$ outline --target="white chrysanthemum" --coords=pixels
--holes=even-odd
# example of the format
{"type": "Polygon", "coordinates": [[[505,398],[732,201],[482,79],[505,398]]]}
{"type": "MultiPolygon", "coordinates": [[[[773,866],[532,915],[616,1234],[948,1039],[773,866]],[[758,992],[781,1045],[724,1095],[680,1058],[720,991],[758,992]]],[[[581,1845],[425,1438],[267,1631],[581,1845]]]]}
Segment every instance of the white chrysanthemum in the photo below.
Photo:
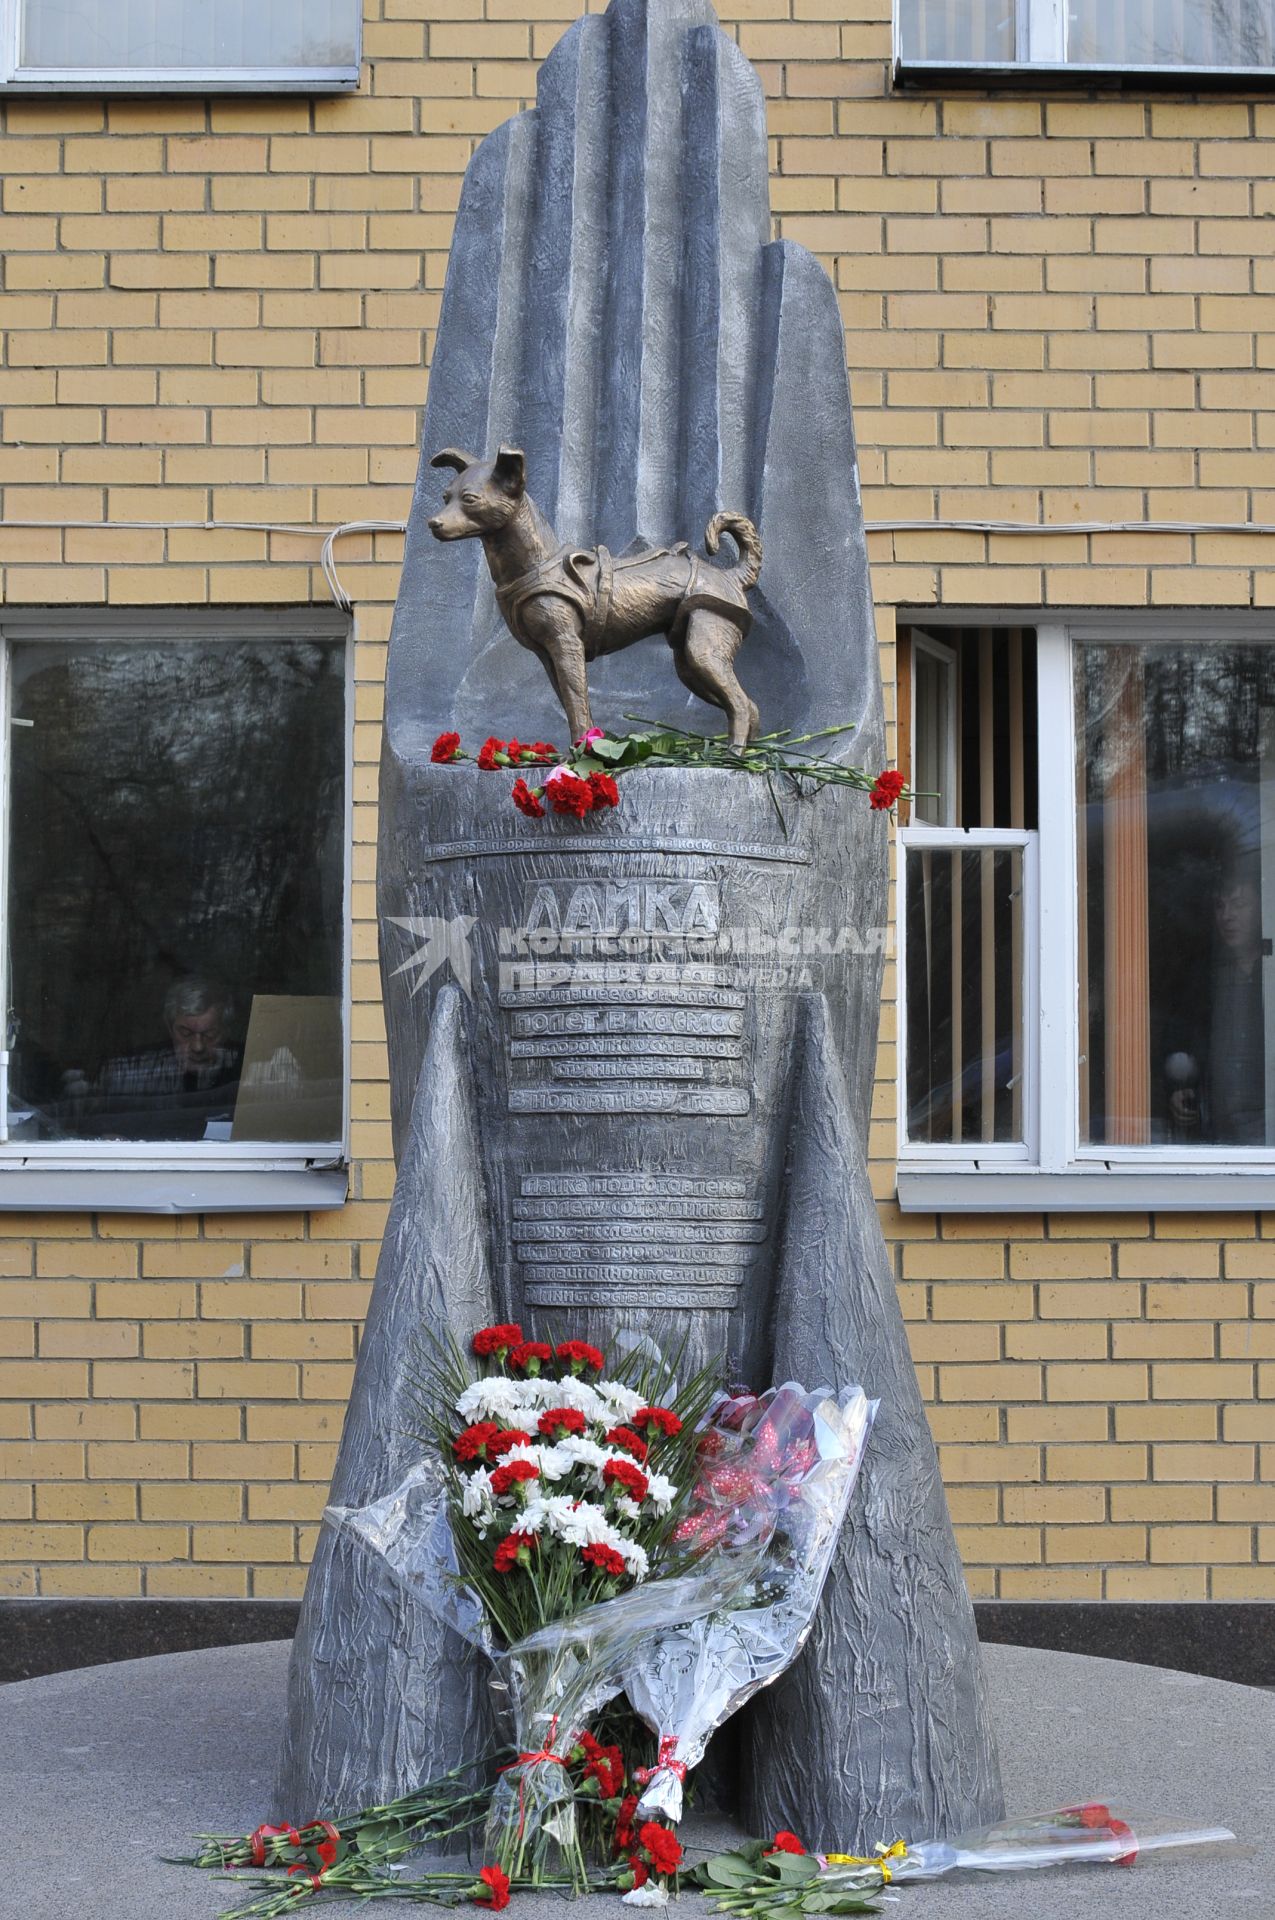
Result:
{"type": "Polygon", "coordinates": [[[480,1466],[465,1482],[462,1498],[462,1510],[466,1517],[477,1518],[489,1514],[494,1503],[490,1473],[480,1466]]]}
{"type": "Polygon", "coordinates": [[[559,1381],[539,1380],[531,1384],[542,1390],[539,1405],[545,1409],[572,1408],[582,1413],[587,1421],[604,1428],[613,1423],[609,1405],[598,1389],[571,1375],[559,1381]]]}
{"type": "Polygon", "coordinates": [[[456,1411],[467,1424],[482,1419],[498,1420],[510,1425],[519,1424],[532,1413],[535,1403],[527,1394],[528,1384],[496,1376],[474,1382],[462,1392],[455,1404],[456,1411]]]}
{"type": "Polygon", "coordinates": [[[645,1403],[642,1395],[623,1384],[612,1380],[598,1382],[597,1392],[614,1416],[623,1421],[631,1420],[639,1408],[645,1403]]]}
{"type": "Polygon", "coordinates": [[[586,1436],[565,1436],[558,1444],[559,1450],[572,1465],[581,1465],[589,1468],[599,1475],[608,1459],[616,1457],[610,1450],[586,1436]]]}
{"type": "Polygon", "coordinates": [[[677,1495],[677,1488],[673,1481],[660,1473],[649,1473],[648,1478],[648,1497],[656,1512],[660,1514],[668,1513],[677,1495]]]}
{"type": "Polygon", "coordinates": [[[639,1523],[642,1517],[639,1505],[628,1495],[621,1495],[616,1498],[615,1503],[616,1510],[625,1518],[634,1523],[639,1523]]]}

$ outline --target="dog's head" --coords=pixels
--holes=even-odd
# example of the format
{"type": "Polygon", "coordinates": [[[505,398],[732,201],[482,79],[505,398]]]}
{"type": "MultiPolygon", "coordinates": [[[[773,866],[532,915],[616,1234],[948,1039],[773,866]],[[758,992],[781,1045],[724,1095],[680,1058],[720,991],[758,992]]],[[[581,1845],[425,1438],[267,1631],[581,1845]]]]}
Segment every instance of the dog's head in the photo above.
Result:
{"type": "Polygon", "coordinates": [[[445,488],[443,509],[427,521],[431,532],[439,540],[454,540],[498,534],[515,513],[525,494],[525,458],[522,450],[502,445],[493,461],[483,461],[455,448],[446,448],[432,457],[432,467],[453,469],[458,477],[445,488]]]}

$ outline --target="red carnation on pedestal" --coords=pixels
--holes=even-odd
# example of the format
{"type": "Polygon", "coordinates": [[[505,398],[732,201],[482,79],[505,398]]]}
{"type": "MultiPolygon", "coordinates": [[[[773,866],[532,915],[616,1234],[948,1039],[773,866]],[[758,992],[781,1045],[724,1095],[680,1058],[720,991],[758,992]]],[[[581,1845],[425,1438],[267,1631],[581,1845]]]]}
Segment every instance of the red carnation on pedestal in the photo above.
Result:
{"type": "Polygon", "coordinates": [[[880,772],[874,781],[869,794],[870,807],[874,810],[890,810],[896,803],[905,786],[904,776],[894,768],[880,772]]]}
{"type": "Polygon", "coordinates": [[[785,1853],[795,1855],[805,1855],[806,1850],[796,1835],[788,1830],[780,1830],[775,1833],[772,1845],[764,1850],[767,1856],[779,1853],[785,1853]]]}
{"type": "Polygon", "coordinates": [[[588,784],[591,791],[593,808],[614,807],[619,804],[619,795],[616,781],[610,774],[595,771],[588,776],[588,784]]]}
{"type": "Polygon", "coordinates": [[[477,757],[477,766],[483,770],[493,770],[502,763],[495,757],[504,753],[505,743],[494,737],[489,737],[482,746],[477,757]]]}
{"type": "Polygon", "coordinates": [[[545,810],[537,791],[530,789],[523,778],[519,777],[515,782],[510,795],[517,809],[528,817],[539,818],[544,816],[545,810]]]}
{"type": "Polygon", "coordinates": [[[588,781],[580,778],[565,767],[555,769],[545,782],[545,791],[554,812],[560,814],[570,814],[581,818],[591,810],[594,804],[593,791],[588,781]]]}
{"type": "Polygon", "coordinates": [[[458,733],[449,731],[440,734],[434,743],[431,752],[431,761],[435,763],[447,763],[457,760],[460,744],[460,737],[458,733]]]}

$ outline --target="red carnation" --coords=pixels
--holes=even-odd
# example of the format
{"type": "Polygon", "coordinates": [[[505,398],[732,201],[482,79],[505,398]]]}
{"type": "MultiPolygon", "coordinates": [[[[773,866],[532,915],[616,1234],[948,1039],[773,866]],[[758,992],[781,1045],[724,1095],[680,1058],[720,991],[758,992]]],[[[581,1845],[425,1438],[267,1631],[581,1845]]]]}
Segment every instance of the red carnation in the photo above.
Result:
{"type": "Polygon", "coordinates": [[[617,806],[619,801],[618,787],[614,778],[605,772],[595,771],[589,775],[588,782],[592,796],[592,805],[594,809],[617,806]]]}
{"type": "Polygon", "coordinates": [[[499,1865],[482,1867],[478,1878],[486,1889],[485,1893],[474,1892],[470,1895],[472,1903],[498,1911],[509,1904],[510,1879],[499,1865]]]}
{"type": "Polygon", "coordinates": [[[543,742],[535,742],[531,747],[524,749],[524,754],[532,757],[534,761],[543,764],[547,763],[552,764],[557,762],[559,757],[557,749],[553,745],[543,742]]]}
{"type": "Polygon", "coordinates": [[[435,763],[448,763],[457,759],[460,746],[460,735],[455,732],[444,732],[438,736],[431,750],[431,760],[435,763]]]}
{"type": "MultiPolygon", "coordinates": [[[[636,1853],[631,1853],[628,1858],[628,1864],[632,1877],[632,1884],[634,1888],[642,1888],[650,1878],[650,1871],[644,1862],[640,1859],[636,1853]]],[[[622,1878],[618,1883],[622,1888],[624,1883],[622,1878]]]]}
{"type": "Polygon", "coordinates": [[[522,1343],[523,1335],[521,1327],[515,1323],[502,1323],[485,1327],[474,1334],[472,1341],[473,1352],[480,1357],[496,1356],[502,1360],[507,1352],[522,1343]]]}
{"type": "Polygon", "coordinates": [[[504,754],[505,743],[494,737],[489,737],[482,746],[477,757],[477,766],[483,770],[493,770],[500,764],[504,764],[495,757],[504,754]]]}
{"type": "Polygon", "coordinates": [[[1117,1818],[1111,1818],[1108,1823],[1110,1832],[1113,1838],[1128,1838],[1131,1844],[1131,1851],[1114,1858],[1112,1864],[1131,1867],[1136,1863],[1138,1848],[1132,1829],[1126,1822],[1117,1818]]]}
{"type": "Polygon", "coordinates": [[[682,1848],[675,1834],[667,1828],[655,1822],[648,1822],[639,1829],[638,1837],[639,1843],[649,1857],[654,1871],[661,1875],[676,1873],[682,1858],[682,1848]]]}
{"type": "Polygon", "coordinates": [[[552,1349],[546,1342],[526,1341],[511,1351],[509,1358],[509,1365],[513,1370],[534,1377],[539,1375],[541,1368],[549,1363],[552,1357],[552,1349]]]}
{"type": "Polygon", "coordinates": [[[531,1443],[531,1435],[519,1429],[506,1429],[497,1431],[487,1444],[488,1457],[494,1460],[509,1452],[515,1445],[531,1443]]]}
{"type": "Polygon", "coordinates": [[[1096,1830],[1106,1830],[1111,1820],[1110,1808],[1100,1803],[1091,1803],[1075,1809],[1068,1809],[1068,1813],[1076,1817],[1081,1827],[1096,1830]]]}
{"type": "Polygon", "coordinates": [[[590,811],[594,804],[593,792],[589,782],[564,769],[550,776],[545,789],[554,812],[558,814],[570,814],[581,818],[590,811]]]}
{"type": "Polygon", "coordinates": [[[905,786],[904,776],[895,769],[888,769],[878,774],[874,781],[869,794],[870,805],[873,810],[890,810],[896,803],[905,786]]]}
{"type": "Polygon", "coordinates": [[[530,1566],[532,1553],[539,1548],[538,1535],[512,1531],[498,1545],[492,1560],[496,1572],[508,1572],[517,1565],[530,1566]]]}
{"type": "Polygon", "coordinates": [[[620,1425],[609,1430],[605,1436],[607,1444],[628,1453],[641,1464],[646,1460],[648,1452],[647,1444],[642,1438],[626,1426],[620,1425]]]}
{"type": "Polygon", "coordinates": [[[767,1856],[779,1853],[798,1855],[804,1855],[806,1850],[796,1835],[788,1830],[780,1830],[775,1833],[772,1845],[764,1851],[767,1856]]]}
{"type": "Polygon", "coordinates": [[[566,1407],[549,1409],[542,1412],[537,1423],[540,1432],[553,1440],[559,1432],[580,1436],[586,1431],[586,1421],[582,1412],[574,1408],[566,1407]]]}
{"type": "Polygon", "coordinates": [[[602,1478],[606,1485],[623,1490],[640,1503],[647,1495],[649,1484],[647,1477],[636,1464],[626,1459],[618,1460],[608,1460],[602,1471],[602,1478]]]}
{"type": "Polygon", "coordinates": [[[649,1440],[657,1433],[671,1439],[679,1434],[683,1424],[680,1418],[669,1410],[661,1407],[644,1406],[639,1408],[633,1416],[633,1425],[645,1430],[649,1440]]]}
{"type": "Polygon", "coordinates": [[[638,1794],[630,1793],[623,1798],[618,1814],[613,1843],[615,1852],[623,1852],[632,1847],[635,1838],[633,1824],[638,1802],[638,1794]]]}
{"type": "Polygon", "coordinates": [[[499,1433],[499,1428],[493,1422],[482,1422],[471,1425],[462,1431],[453,1441],[453,1450],[458,1461],[465,1462],[479,1458],[490,1457],[490,1450],[499,1433]]]}
{"type": "Polygon", "coordinates": [[[573,1340],[558,1344],[555,1355],[560,1363],[569,1367],[572,1374],[577,1375],[586,1369],[600,1373],[604,1365],[604,1356],[600,1350],[587,1342],[573,1340]]]}
{"type": "Polygon", "coordinates": [[[581,1549],[581,1557],[585,1564],[593,1567],[611,1578],[622,1578],[627,1570],[621,1553],[604,1544],[599,1543],[586,1546],[581,1549]]]}
{"type": "Polygon", "coordinates": [[[545,810],[539,795],[540,791],[529,788],[525,780],[519,776],[511,791],[511,796],[517,809],[528,817],[539,818],[544,816],[545,810]]]}
{"type": "Polygon", "coordinates": [[[532,1462],[519,1460],[507,1463],[495,1469],[491,1477],[492,1491],[498,1498],[512,1491],[520,1484],[538,1481],[540,1477],[539,1468],[532,1462]]]}

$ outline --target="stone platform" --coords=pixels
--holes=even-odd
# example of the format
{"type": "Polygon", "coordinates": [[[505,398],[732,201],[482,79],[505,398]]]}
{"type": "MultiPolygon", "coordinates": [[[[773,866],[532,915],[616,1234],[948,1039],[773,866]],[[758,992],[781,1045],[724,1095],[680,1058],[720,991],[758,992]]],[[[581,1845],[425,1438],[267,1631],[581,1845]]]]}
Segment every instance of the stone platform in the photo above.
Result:
{"type": "MultiPolygon", "coordinates": [[[[209,1920],[237,1902],[236,1888],[212,1875],[164,1865],[158,1855],[187,1852],[196,1827],[248,1831],[262,1815],[273,1779],[283,1719],[288,1644],[268,1643],[138,1660],[53,1675],[0,1688],[0,1797],[7,1832],[0,1867],[0,1913],[16,1920],[209,1920]]],[[[900,1888],[897,1911],[926,1920],[1162,1920],[1171,1913],[1220,1913],[1275,1920],[1275,1695],[1168,1670],[995,1645],[984,1649],[1010,1808],[1027,1812],[1099,1797],[1123,1809],[1233,1828],[1244,1845],[1207,1857],[1148,1860],[1131,1870],[1098,1867],[900,1888]]],[[[622,1907],[611,1897],[571,1908],[571,1920],[618,1920],[622,1907]]],[[[565,1913],[557,1902],[521,1899],[512,1910],[523,1920],[565,1913]]],[[[346,1916],[365,1907],[322,1900],[306,1911],[346,1916]]],[[[686,1920],[698,1920],[710,1910],[688,1895],[679,1908],[686,1920]]]]}

